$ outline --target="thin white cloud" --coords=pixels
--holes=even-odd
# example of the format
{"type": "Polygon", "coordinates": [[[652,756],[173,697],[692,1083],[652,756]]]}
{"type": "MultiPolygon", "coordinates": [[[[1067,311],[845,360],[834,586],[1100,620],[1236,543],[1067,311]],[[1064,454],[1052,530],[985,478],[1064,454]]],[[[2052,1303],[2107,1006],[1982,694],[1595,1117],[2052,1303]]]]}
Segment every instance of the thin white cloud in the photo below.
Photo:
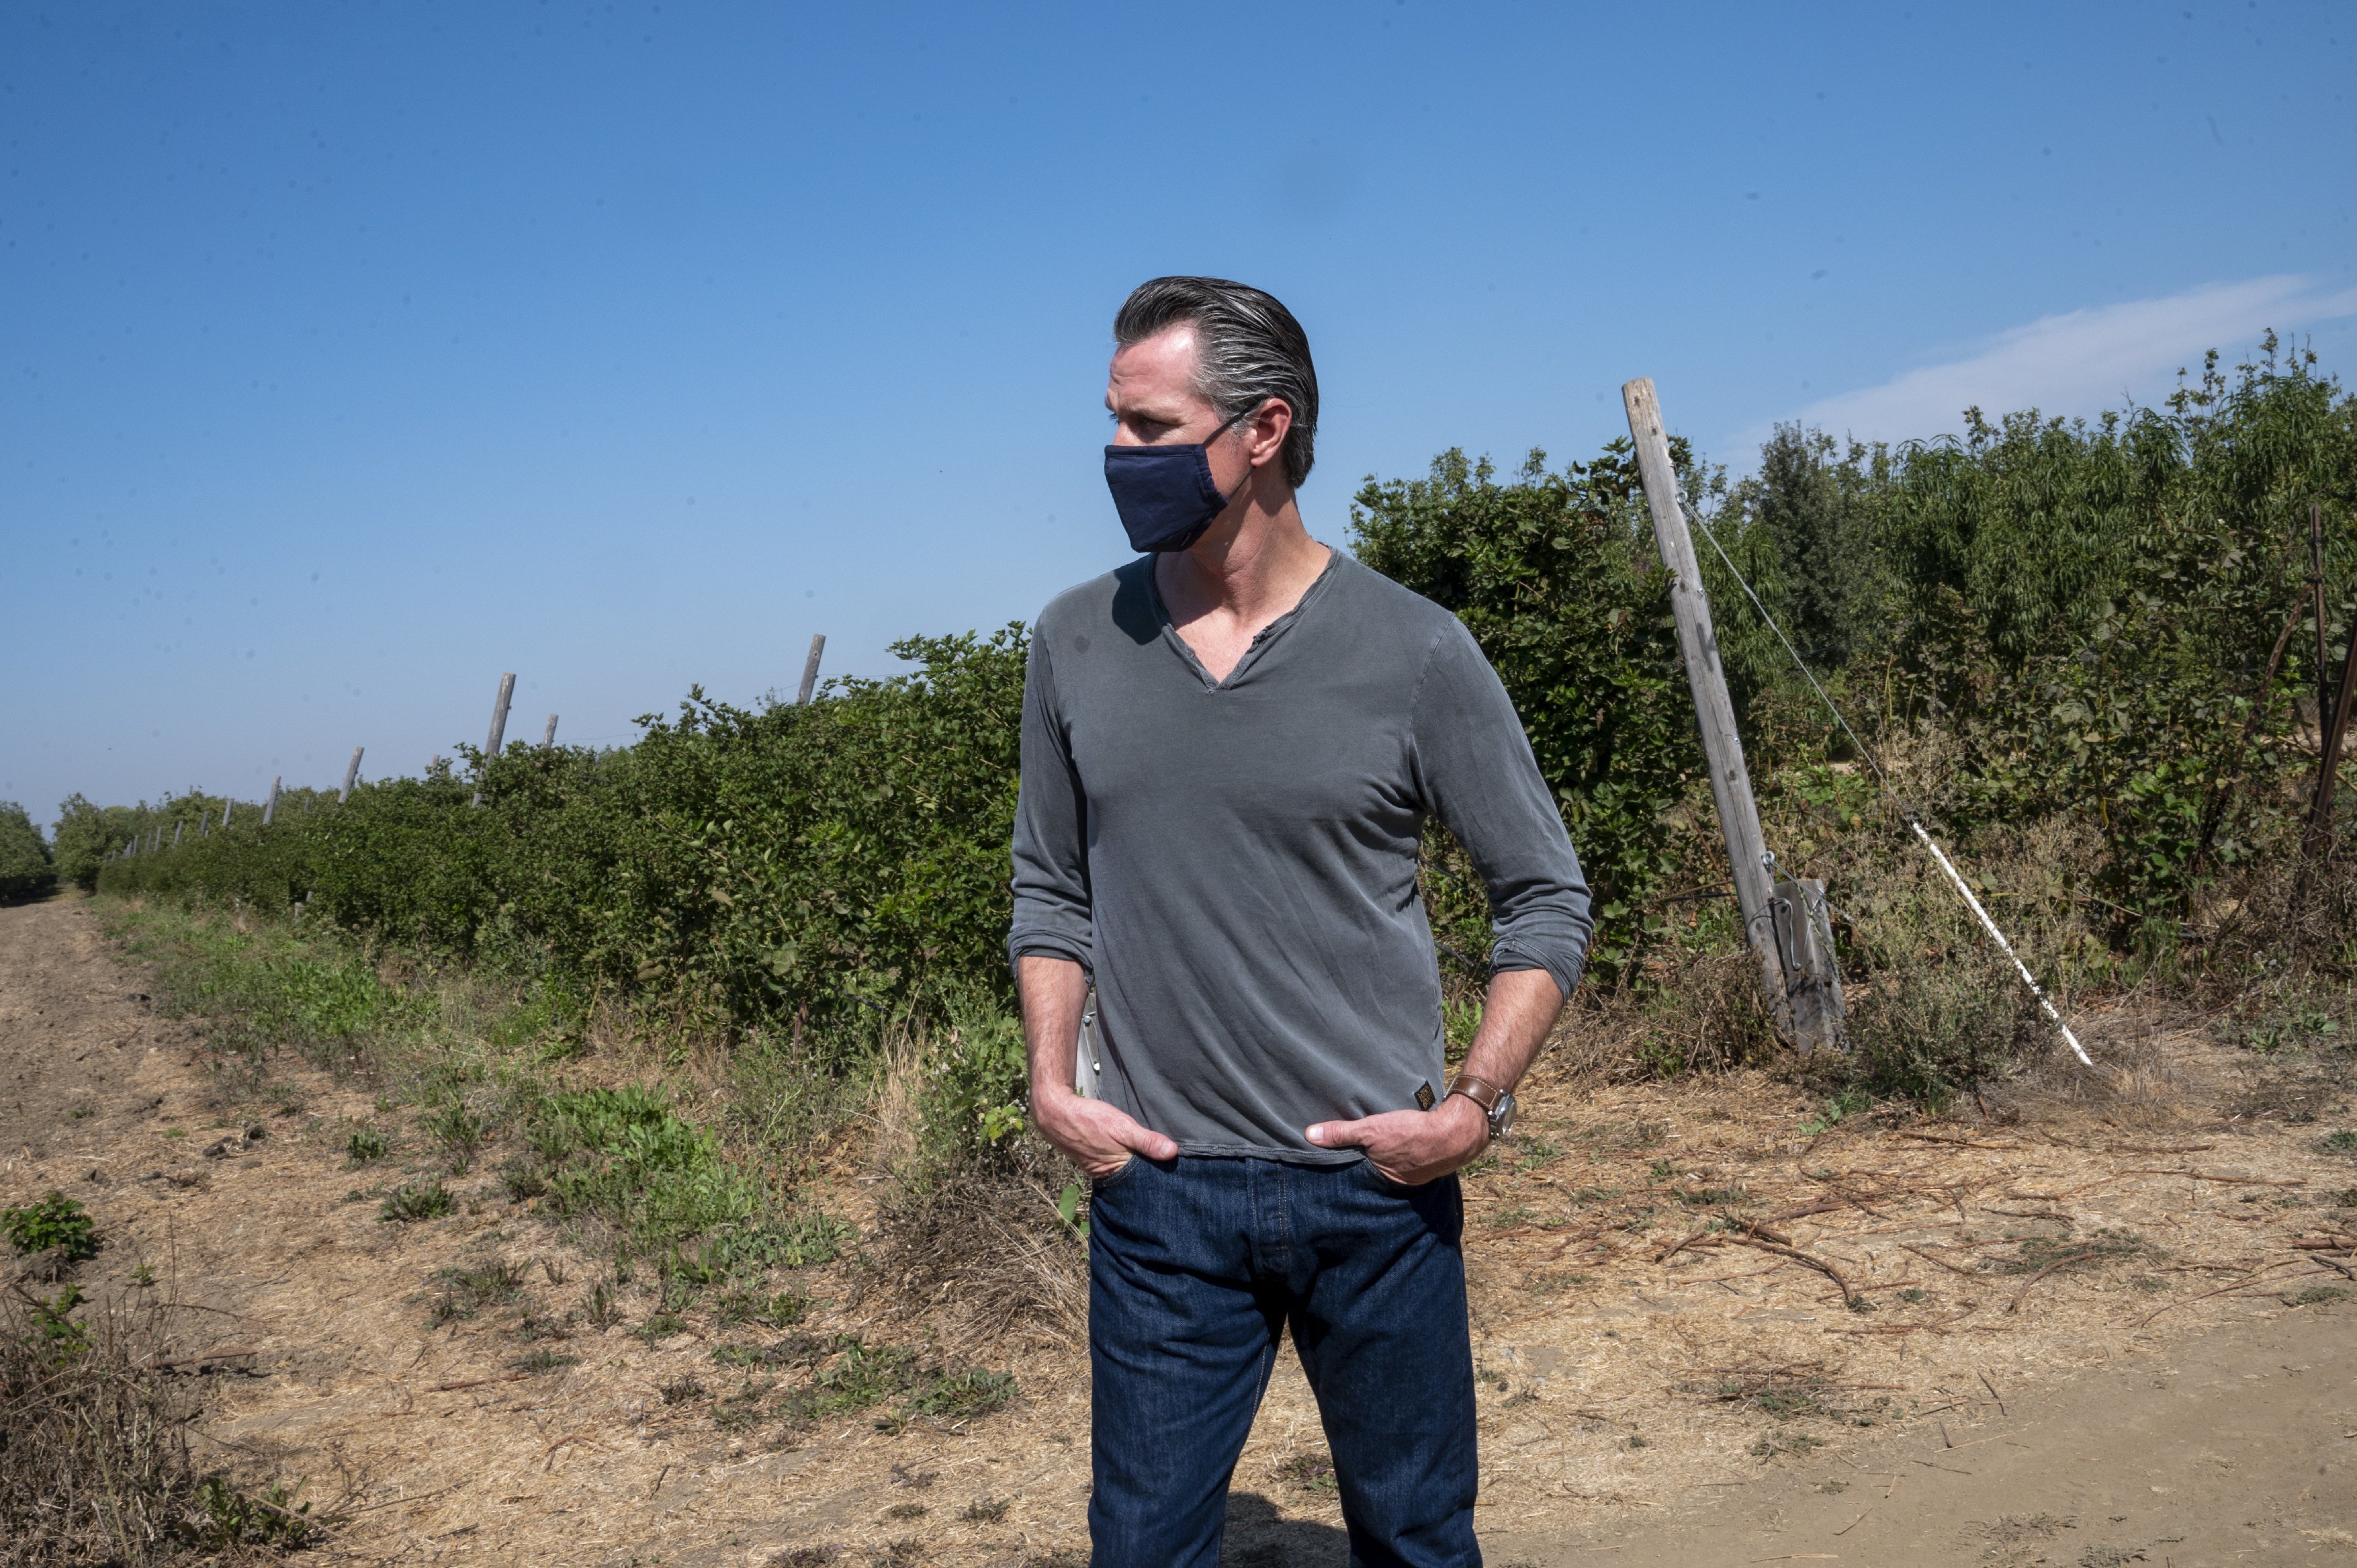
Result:
{"type": "MultiPolygon", "coordinates": [[[[2005,331],[1965,358],[1910,371],[1879,385],[1824,399],[1800,411],[1799,421],[1838,435],[1892,440],[1962,433],[1964,409],[1975,405],[1992,418],[2029,407],[2051,414],[2090,414],[2129,399],[2154,404],[2174,388],[2179,368],[2197,369],[2203,353],[2215,347],[2233,356],[2245,350],[2268,328],[2285,330],[2357,314],[2357,290],[2327,294],[2314,278],[2286,274],[2202,286],[2179,295],[2068,312],[2005,331]]],[[[1769,432],[1763,428],[1739,438],[1738,451],[1751,451],[1769,432]]]]}

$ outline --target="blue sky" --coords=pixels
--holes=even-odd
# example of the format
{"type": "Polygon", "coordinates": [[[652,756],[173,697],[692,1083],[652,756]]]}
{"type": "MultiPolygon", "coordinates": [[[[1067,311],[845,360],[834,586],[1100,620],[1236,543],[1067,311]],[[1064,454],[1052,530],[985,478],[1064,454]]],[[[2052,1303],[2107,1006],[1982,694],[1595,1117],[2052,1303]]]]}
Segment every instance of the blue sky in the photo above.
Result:
{"type": "Polygon", "coordinates": [[[1618,384],[1653,375],[1673,426],[1736,467],[1778,419],[1896,438],[1953,429],[1964,403],[2078,412],[2160,396],[2208,345],[2244,353],[2266,326],[2303,334],[2339,372],[2357,343],[2356,16],[2326,5],[1597,7],[1405,3],[1234,7],[424,4],[18,4],[0,9],[0,787],[44,821],[70,790],[104,800],[336,780],[353,744],[377,778],[480,737],[500,671],[519,672],[515,734],[618,744],[695,683],[738,703],[794,683],[812,632],[829,634],[828,672],[888,673],[895,637],[1004,624],[1124,555],[1099,470],[1108,320],[1129,286],[1160,272],[1213,272],[1273,289],[1307,324],[1322,375],[1320,462],[1301,499],[1314,532],[1339,542],[1361,478],[1417,474],[1441,447],[1583,457],[1621,430],[1618,384]]]}

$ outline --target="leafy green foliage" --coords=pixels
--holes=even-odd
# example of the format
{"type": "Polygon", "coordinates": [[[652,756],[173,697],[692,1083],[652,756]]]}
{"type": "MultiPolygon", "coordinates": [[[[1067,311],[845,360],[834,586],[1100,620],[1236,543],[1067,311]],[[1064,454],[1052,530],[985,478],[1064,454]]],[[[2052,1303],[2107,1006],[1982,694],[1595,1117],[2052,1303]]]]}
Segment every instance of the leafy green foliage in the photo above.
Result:
{"type": "Polygon", "coordinates": [[[92,1348],[89,1328],[82,1321],[70,1315],[85,1304],[80,1286],[69,1284],[53,1297],[31,1296],[24,1323],[29,1343],[45,1364],[52,1368],[67,1368],[82,1359],[92,1348]]]}
{"type": "Polygon", "coordinates": [[[5,1234],[19,1254],[61,1248],[68,1262],[81,1262],[96,1256],[101,1245],[94,1222],[79,1202],[53,1190],[33,1204],[0,1209],[0,1234],[5,1234]]]}
{"type": "Polygon", "coordinates": [[[543,750],[519,744],[477,764],[487,803],[472,810],[473,783],[449,771],[361,786],[348,802],[290,790],[269,831],[244,807],[231,824],[163,853],[102,861],[106,889],[240,901],[266,913],[294,908],[378,940],[525,970],[548,988],[552,1047],[561,1055],[565,1031],[589,995],[672,997],[739,1027],[785,1024],[854,1051],[896,1010],[921,1004],[920,979],[1009,995],[1001,940],[1010,909],[1006,863],[1014,805],[1025,639],[1013,627],[994,635],[908,639],[894,650],[922,667],[909,677],[832,682],[825,702],[742,710],[693,693],[673,719],[649,716],[640,743],[625,751],[543,750]]]}
{"type": "MultiPolygon", "coordinates": [[[[2118,909],[2123,931],[2180,914],[2205,876],[2282,845],[2304,805],[2293,696],[2316,691],[2314,619],[2304,620],[2273,683],[2264,682],[2267,658],[2305,586],[2309,507],[2318,507],[2325,538],[2326,639],[2338,650],[2357,606],[2357,403],[2269,336],[2256,359],[2228,376],[2215,356],[2160,409],[2137,409],[2083,424],[2017,412],[1994,423],[1967,410],[1964,439],[1835,453],[1823,435],[1780,430],[1758,478],[1737,488],[1715,525],[1723,536],[1764,534],[1775,559],[1754,581],[1852,709],[1882,710],[1900,725],[1954,740],[1950,785],[1932,804],[1964,831],[2066,814],[2099,826],[2105,844],[2096,888],[2118,909]]],[[[1825,744],[1822,720],[1807,721],[1787,738],[1805,748],[1825,744]]]]}
{"type": "Polygon", "coordinates": [[[293,1551],[316,1542],[326,1521],[311,1518],[309,1502],[297,1503],[292,1491],[275,1483],[252,1494],[241,1490],[224,1477],[213,1477],[200,1481],[195,1495],[196,1509],[178,1531],[183,1541],[193,1547],[218,1550],[256,1545],[293,1551]]]}
{"type": "Polygon", "coordinates": [[[715,1134],[677,1116],[668,1094],[636,1085],[552,1093],[536,1107],[528,1135],[546,1171],[547,1208],[557,1216],[596,1216],[621,1227],[640,1251],[661,1256],[682,1242],[723,1226],[743,1226],[764,1212],[763,1196],[755,1181],[724,1157],[715,1134]]]}
{"type": "Polygon", "coordinates": [[[920,1112],[930,1156],[943,1164],[999,1149],[1027,1130],[1027,1054],[1020,1024],[992,997],[964,997],[950,1006],[950,1027],[939,1036],[927,1069],[920,1112]]]}
{"type": "Polygon", "coordinates": [[[0,902],[46,895],[57,886],[58,875],[50,850],[21,805],[0,800],[0,902]]]}

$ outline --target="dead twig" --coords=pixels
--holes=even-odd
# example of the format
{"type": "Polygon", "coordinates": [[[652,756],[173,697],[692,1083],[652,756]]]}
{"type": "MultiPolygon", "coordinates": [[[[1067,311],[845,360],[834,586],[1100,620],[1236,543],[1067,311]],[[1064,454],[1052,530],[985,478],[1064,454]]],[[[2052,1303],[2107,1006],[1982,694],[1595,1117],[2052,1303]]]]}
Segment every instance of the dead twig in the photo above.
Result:
{"type": "Polygon", "coordinates": [[[1904,1250],[1954,1273],[1969,1276],[1975,1273],[1974,1270],[1952,1263],[1924,1249],[1902,1241],[1900,1246],[1904,1250]]]}
{"type": "Polygon", "coordinates": [[[2057,1258],[2040,1268],[2025,1282],[2006,1309],[2009,1314],[2017,1312],[2031,1288],[2052,1273],[2070,1265],[2093,1260],[2102,1255],[2098,1251],[2089,1251],[2057,1258]]]}
{"type": "Polygon", "coordinates": [[[1756,1236],[1727,1231],[1724,1237],[1727,1241],[1750,1247],[1781,1255],[1824,1274],[1837,1286],[1845,1304],[1857,1298],[1857,1294],[1833,1264],[1796,1248],[1756,1236]]]}
{"type": "Polygon", "coordinates": [[[2117,1173],[2121,1175],[2150,1175],[2178,1176],[2224,1185],[2242,1185],[2290,1187],[2309,1185],[2304,1178],[2283,1179],[2239,1177],[2185,1169],[2165,1170],[2160,1169],[2135,1168],[2117,1173]]]}
{"type": "Polygon", "coordinates": [[[1964,1138],[1946,1137],[1924,1133],[1901,1131],[1895,1133],[1899,1137],[1939,1144],[2001,1151],[2019,1151],[2026,1146],[2018,1144],[2002,1144],[1964,1138]]]}
{"type": "Polygon", "coordinates": [[[2272,1283],[2289,1276],[2282,1274],[2266,1276],[2265,1280],[2246,1280],[2163,1305],[2136,1321],[2134,1326],[2140,1327],[2169,1310],[2199,1301],[2222,1295],[2263,1283],[2272,1283]]]}
{"type": "Polygon", "coordinates": [[[436,1385],[427,1391],[456,1391],[477,1387],[519,1380],[530,1375],[526,1372],[517,1371],[496,1376],[460,1380],[436,1385]]]}

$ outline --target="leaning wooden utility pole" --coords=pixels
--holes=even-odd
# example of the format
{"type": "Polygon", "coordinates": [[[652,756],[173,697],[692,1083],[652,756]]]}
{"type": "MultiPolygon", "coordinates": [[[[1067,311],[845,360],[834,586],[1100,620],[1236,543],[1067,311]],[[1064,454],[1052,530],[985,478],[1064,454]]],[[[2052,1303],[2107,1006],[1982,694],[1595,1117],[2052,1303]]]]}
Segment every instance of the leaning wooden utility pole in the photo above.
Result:
{"type": "Polygon", "coordinates": [[[350,757],[339,796],[339,803],[342,804],[348,800],[357,782],[359,771],[364,752],[364,746],[356,746],[350,757]]]}
{"type": "MultiPolygon", "coordinates": [[[[1695,700],[1714,800],[1729,855],[1747,941],[1760,961],[1762,987],[1779,1030],[1793,1033],[1784,962],[1779,955],[1774,906],[1762,832],[1723,673],[1709,605],[1684,513],[1655,389],[1649,377],[1624,383],[1623,398],[1661,558],[1671,577],[1671,600],[1682,653],[1695,700]]],[[[1798,1041],[1805,1048],[1823,1041],[1813,1037],[1798,1041]]]]}
{"type": "Polygon", "coordinates": [[[807,655],[797,700],[797,705],[809,705],[813,700],[817,682],[825,639],[824,634],[814,634],[807,655]]]}
{"type": "MultiPolygon", "coordinates": [[[[503,741],[504,731],[516,677],[513,672],[504,672],[501,678],[483,754],[483,767],[485,770],[498,755],[503,741]]],[[[474,792],[471,804],[479,808],[482,802],[482,789],[479,771],[479,783],[474,792]]]]}

